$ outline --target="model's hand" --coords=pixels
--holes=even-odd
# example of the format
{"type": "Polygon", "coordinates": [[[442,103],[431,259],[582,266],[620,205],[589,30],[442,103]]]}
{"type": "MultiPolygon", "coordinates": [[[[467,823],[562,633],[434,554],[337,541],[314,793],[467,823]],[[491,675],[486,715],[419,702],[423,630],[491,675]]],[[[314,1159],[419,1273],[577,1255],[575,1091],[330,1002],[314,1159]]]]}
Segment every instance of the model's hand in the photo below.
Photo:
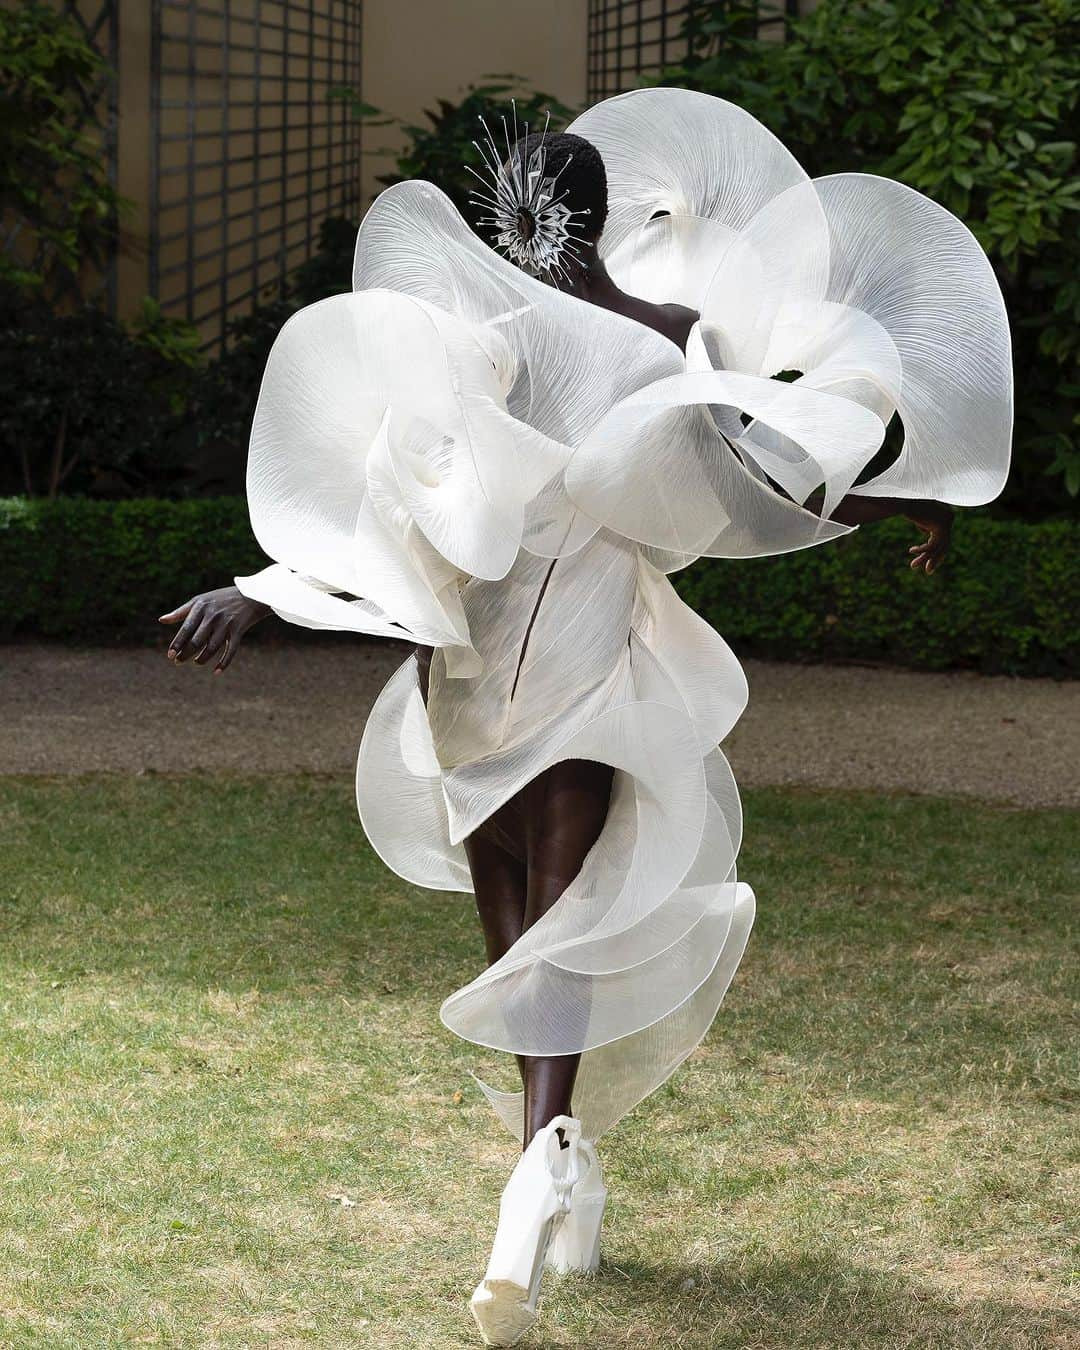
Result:
{"type": "Polygon", "coordinates": [[[954,512],[946,504],[935,502],[919,502],[916,509],[903,512],[906,516],[922,530],[926,531],[926,539],[908,549],[912,557],[910,564],[912,570],[922,569],[928,576],[936,570],[944,559],[950,543],[954,512]]]}
{"type": "Polygon", "coordinates": [[[271,612],[268,606],[246,598],[234,585],[199,595],[158,619],[161,624],[181,624],[170,644],[167,657],[180,664],[191,656],[196,664],[208,664],[217,657],[214,673],[223,672],[232,661],[243,637],[252,626],[271,612]]]}

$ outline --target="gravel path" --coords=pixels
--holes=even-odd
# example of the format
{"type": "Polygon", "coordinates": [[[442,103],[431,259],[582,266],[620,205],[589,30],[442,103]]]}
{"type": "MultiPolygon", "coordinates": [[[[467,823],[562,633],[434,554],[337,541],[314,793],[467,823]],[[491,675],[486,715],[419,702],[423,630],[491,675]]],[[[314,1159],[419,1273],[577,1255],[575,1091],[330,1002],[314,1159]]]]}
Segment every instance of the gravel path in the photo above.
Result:
{"type": "MultiPolygon", "coordinates": [[[[0,646],[0,774],[69,774],[85,772],[350,772],[370,704],[408,649],[344,640],[334,642],[252,643],[221,678],[190,664],[176,669],[159,649],[74,649],[38,644],[0,646]]],[[[959,674],[940,675],[857,667],[817,667],[747,661],[750,707],[725,746],[741,785],[799,785],[896,790],[980,798],[1029,806],[1080,805],[1080,684],[959,674]]]]}

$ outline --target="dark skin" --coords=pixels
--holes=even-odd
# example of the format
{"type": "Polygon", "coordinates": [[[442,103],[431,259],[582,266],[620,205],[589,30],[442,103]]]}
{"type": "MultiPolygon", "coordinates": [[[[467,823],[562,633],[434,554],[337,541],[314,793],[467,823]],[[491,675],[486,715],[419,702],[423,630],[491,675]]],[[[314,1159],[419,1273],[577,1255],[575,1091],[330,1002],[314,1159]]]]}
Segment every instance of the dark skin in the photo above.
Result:
{"type": "MultiPolygon", "coordinates": [[[[613,780],[612,767],[592,761],[570,760],[555,764],[525,786],[464,840],[489,964],[498,960],[557,900],[576,876],[605,823],[613,780]]],[[[210,666],[217,675],[228,669],[247,631],[272,611],[230,586],[197,596],[159,619],[163,624],[180,624],[167,652],[173,662],[210,666]]],[[[655,305],[622,292],[611,279],[593,243],[585,243],[558,281],[559,288],[585,301],[619,313],[661,333],[683,350],[698,314],[680,305],[655,305]]],[[[847,495],[832,513],[832,520],[855,526],[903,514],[925,532],[925,538],[910,548],[910,568],[931,575],[942,563],[950,540],[953,512],[942,503],[847,495]]],[[[571,1113],[571,1101],[580,1055],[517,1058],[523,1084],[525,1121],[523,1148],[554,1116],[571,1113]]],[[[419,687],[426,706],[432,649],[417,647],[419,687]]],[[[807,502],[808,509],[821,511],[821,492],[807,502]]],[[[519,670],[529,639],[528,631],[518,663],[519,670]]]]}

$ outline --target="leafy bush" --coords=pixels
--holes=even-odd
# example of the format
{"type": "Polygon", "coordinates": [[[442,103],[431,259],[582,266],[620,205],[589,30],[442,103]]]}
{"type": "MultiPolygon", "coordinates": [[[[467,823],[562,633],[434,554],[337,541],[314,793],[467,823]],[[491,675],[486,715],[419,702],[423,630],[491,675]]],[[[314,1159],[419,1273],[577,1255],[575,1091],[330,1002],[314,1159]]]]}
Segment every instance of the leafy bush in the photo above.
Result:
{"type": "MultiPolygon", "coordinates": [[[[700,562],[675,578],[678,589],[741,653],[807,661],[841,657],[891,661],[929,669],[962,667],[1027,674],[1080,674],[1080,525],[1065,521],[1040,524],[965,516],[959,522],[947,567],[932,578],[913,575],[904,565],[912,528],[899,521],[862,529],[835,543],[774,559],[700,562]]],[[[243,498],[176,501],[0,500],[0,637],[35,634],[72,641],[153,640],[161,635],[155,618],[165,607],[266,565],[251,534],[243,498]]]]}
{"type": "Polygon", "coordinates": [[[211,589],[266,565],[251,533],[244,499],[224,498],[173,502],[157,500],[101,501],[80,498],[38,499],[0,499],[0,636],[31,634],[74,641],[100,642],[118,639],[151,640],[162,632],[156,615],[199,591],[211,589]]]}
{"type": "Polygon", "coordinates": [[[1065,507],[1062,478],[1068,494],[1080,492],[1080,448],[1074,402],[1080,390],[1080,244],[1076,130],[1080,75],[1080,2],[1062,0],[823,0],[812,14],[788,23],[785,43],[760,39],[754,5],[725,0],[693,6],[689,22],[692,56],[681,66],[664,72],[657,82],[684,84],[738,102],[773,130],[813,176],[848,170],[893,176],[939,201],[967,222],[988,252],[1003,289],[1013,330],[1018,389],[1015,467],[1002,505],[1024,515],[1040,515],[1065,507]]]}
{"type": "Polygon", "coordinates": [[[1080,524],[1069,521],[1033,523],[964,515],[957,523],[948,562],[932,579],[911,572],[904,564],[913,535],[910,524],[897,519],[866,527],[830,544],[773,558],[702,561],[673,578],[682,596],[740,650],[784,660],[866,659],[930,669],[967,667],[989,672],[1062,675],[1080,673],[1080,524]]]}
{"type": "Polygon", "coordinates": [[[155,300],[146,299],[137,322],[126,326],[80,300],[84,273],[100,269],[119,242],[119,217],[128,206],[108,182],[93,112],[96,92],[109,78],[109,70],[72,16],[42,3],[0,8],[0,70],[5,94],[0,102],[0,206],[5,232],[0,271],[0,433],[5,452],[0,461],[0,490],[55,495],[62,490],[116,494],[166,490],[185,474],[181,420],[199,361],[197,333],[189,324],[163,316],[155,300]]]}
{"type": "Polygon", "coordinates": [[[248,435],[267,354],[283,323],[296,309],[349,287],[356,225],[339,217],[323,222],[317,252],[296,269],[280,292],[231,325],[228,345],[216,359],[204,364],[197,331],[185,322],[165,317],[155,301],[146,299],[137,322],[127,326],[89,305],[64,312],[13,286],[0,286],[0,438],[6,450],[0,462],[0,492],[55,495],[62,491],[104,496],[171,495],[242,490],[248,435]]]}
{"type": "Polygon", "coordinates": [[[139,321],[132,330],[90,305],[57,314],[50,305],[10,286],[0,286],[0,437],[6,449],[0,464],[0,490],[55,496],[62,490],[116,495],[153,492],[172,486],[185,472],[179,436],[198,358],[198,337],[188,325],[164,318],[155,302],[147,300],[139,321]]]}

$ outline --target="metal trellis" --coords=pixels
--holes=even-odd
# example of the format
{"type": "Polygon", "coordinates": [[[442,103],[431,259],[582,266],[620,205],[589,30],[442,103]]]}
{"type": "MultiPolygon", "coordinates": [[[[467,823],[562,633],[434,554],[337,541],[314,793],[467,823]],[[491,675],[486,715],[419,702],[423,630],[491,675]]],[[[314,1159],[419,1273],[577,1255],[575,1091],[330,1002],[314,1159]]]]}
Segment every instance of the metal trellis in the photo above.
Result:
{"type": "MultiPolygon", "coordinates": [[[[684,62],[691,53],[692,21],[708,14],[722,14],[723,0],[589,0],[588,15],[587,93],[590,104],[637,86],[640,77],[656,76],[667,67],[684,62]]],[[[764,0],[756,5],[759,31],[764,32],[799,13],[798,0],[764,0]]]]}
{"type": "Polygon", "coordinates": [[[150,286],[166,313],[184,316],[199,326],[210,344],[223,340],[229,320],[281,285],[290,270],[313,252],[320,223],[329,215],[357,213],[360,197],[360,126],[344,101],[330,99],[331,90],[345,86],[359,92],[361,76],[361,0],[151,0],[150,286]]]}

